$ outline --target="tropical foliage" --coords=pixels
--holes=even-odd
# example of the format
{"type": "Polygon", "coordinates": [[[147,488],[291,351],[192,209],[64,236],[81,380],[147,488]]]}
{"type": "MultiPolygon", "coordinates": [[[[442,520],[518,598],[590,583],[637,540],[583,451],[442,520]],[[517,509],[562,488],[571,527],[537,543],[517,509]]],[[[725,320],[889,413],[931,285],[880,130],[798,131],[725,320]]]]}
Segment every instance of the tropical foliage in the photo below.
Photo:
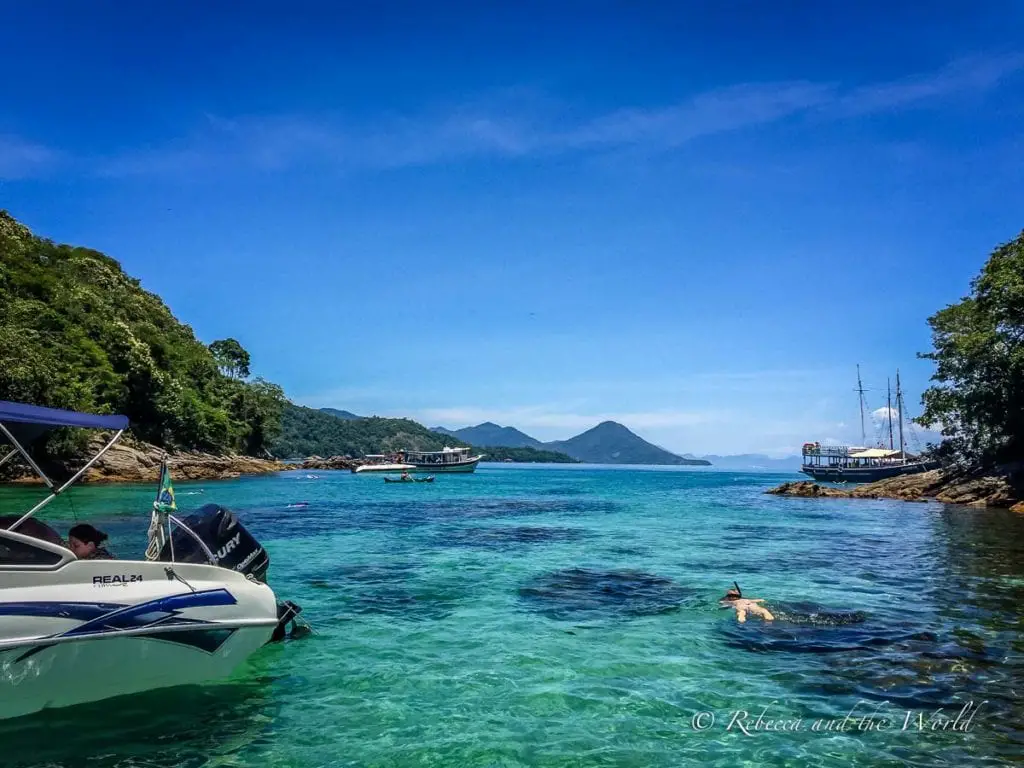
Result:
{"type": "Polygon", "coordinates": [[[997,248],[972,283],[970,295],[934,314],[928,321],[932,331],[933,351],[920,356],[935,362],[934,385],[925,391],[922,398],[924,409],[917,421],[926,426],[939,425],[945,438],[938,453],[962,463],[985,466],[1024,458],[1024,235],[1023,231],[1017,238],[997,248]]]}
{"type": "Polygon", "coordinates": [[[8,214],[0,210],[0,399],[102,413],[120,413],[129,416],[135,437],[169,448],[192,448],[218,452],[237,451],[255,455],[263,452],[277,433],[285,397],[280,387],[258,378],[249,382],[249,355],[234,338],[215,342],[208,347],[196,339],[190,327],[179,322],[159,297],[143,289],[137,280],[125,274],[116,260],[90,249],[57,244],[35,236],[8,214]]]}

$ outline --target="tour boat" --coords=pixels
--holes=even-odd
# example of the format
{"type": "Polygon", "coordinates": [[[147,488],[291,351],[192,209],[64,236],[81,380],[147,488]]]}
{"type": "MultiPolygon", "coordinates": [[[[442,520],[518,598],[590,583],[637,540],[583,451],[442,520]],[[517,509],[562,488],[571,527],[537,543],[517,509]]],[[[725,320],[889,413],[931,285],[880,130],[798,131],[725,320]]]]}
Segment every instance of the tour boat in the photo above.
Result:
{"type": "Polygon", "coordinates": [[[162,467],[161,484],[150,520],[150,537],[145,559],[78,559],[55,530],[34,516],[78,480],[115,444],[129,424],[126,417],[88,414],[0,401],[0,440],[13,446],[0,465],[19,455],[40,475],[51,493],[22,515],[0,515],[0,719],[165,687],[201,683],[226,677],[266,642],[283,637],[287,622],[294,621],[300,609],[292,603],[279,601],[265,579],[270,557],[230,511],[211,503],[183,520],[178,518],[166,464],[162,467]],[[50,428],[75,427],[115,431],[113,438],[68,481],[57,487],[33,459],[26,447],[50,428]]]}
{"type": "Polygon", "coordinates": [[[862,446],[823,445],[819,442],[806,442],[802,448],[803,461],[800,471],[819,481],[846,483],[866,483],[899,476],[918,473],[938,468],[939,462],[910,454],[905,450],[904,431],[904,403],[898,370],[896,376],[896,405],[898,416],[898,449],[894,441],[891,390],[887,396],[887,411],[889,446],[867,447],[864,416],[864,391],[858,365],[858,387],[856,391],[860,393],[862,446]]]}
{"type": "Polygon", "coordinates": [[[399,460],[415,467],[409,472],[450,472],[472,473],[484,455],[470,455],[471,448],[455,448],[445,447],[442,451],[430,452],[402,451],[399,455],[399,460]]]}
{"type": "Polygon", "coordinates": [[[439,451],[426,452],[422,451],[399,451],[394,454],[366,455],[368,463],[357,466],[352,471],[357,473],[384,472],[393,474],[405,472],[414,473],[457,472],[472,473],[484,455],[470,455],[471,448],[454,448],[446,447],[439,451]]]}

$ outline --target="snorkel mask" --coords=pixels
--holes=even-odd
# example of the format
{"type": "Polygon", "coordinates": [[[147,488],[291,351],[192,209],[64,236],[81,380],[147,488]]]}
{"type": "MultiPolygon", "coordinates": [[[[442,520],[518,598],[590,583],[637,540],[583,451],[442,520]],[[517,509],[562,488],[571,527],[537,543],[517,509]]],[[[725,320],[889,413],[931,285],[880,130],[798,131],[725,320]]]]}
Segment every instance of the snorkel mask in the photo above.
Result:
{"type": "Polygon", "coordinates": [[[721,599],[725,601],[731,601],[743,598],[742,597],[742,592],[737,582],[734,581],[734,589],[727,590],[725,596],[721,599]]]}

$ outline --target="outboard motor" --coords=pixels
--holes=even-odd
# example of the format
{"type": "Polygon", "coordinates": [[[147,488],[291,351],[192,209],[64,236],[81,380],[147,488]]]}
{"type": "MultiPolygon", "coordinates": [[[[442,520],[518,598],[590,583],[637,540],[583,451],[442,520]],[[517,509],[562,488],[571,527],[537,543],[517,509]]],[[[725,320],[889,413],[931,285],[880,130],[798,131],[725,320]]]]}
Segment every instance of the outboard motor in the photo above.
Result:
{"type": "MultiPolygon", "coordinates": [[[[249,575],[258,581],[265,582],[270,560],[268,553],[244,527],[233,512],[216,504],[207,504],[181,521],[186,526],[199,538],[214,557],[213,564],[249,575]]],[[[172,545],[174,562],[210,564],[210,558],[193,536],[179,527],[175,527],[170,540],[164,546],[159,555],[160,561],[170,561],[172,545]]]]}
{"type": "MultiPolygon", "coordinates": [[[[195,536],[191,535],[179,526],[175,527],[170,541],[165,544],[159,555],[160,561],[171,561],[171,546],[173,542],[173,561],[178,562],[211,564],[210,556],[196,540],[197,536],[213,556],[214,565],[234,570],[265,583],[270,561],[268,553],[244,527],[233,512],[216,504],[208,504],[181,521],[195,536]]],[[[290,601],[278,601],[278,622],[269,642],[281,641],[287,636],[298,637],[312,631],[308,624],[299,618],[302,608],[290,601]]]]}

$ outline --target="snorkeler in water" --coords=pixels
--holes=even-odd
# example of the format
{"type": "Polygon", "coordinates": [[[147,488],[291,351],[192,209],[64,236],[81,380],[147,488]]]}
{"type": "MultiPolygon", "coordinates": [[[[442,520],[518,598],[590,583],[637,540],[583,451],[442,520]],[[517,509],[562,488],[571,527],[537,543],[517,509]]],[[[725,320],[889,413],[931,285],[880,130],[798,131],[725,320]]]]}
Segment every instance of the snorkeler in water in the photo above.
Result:
{"type": "Polygon", "coordinates": [[[765,601],[759,598],[744,598],[738,585],[734,580],[734,588],[728,590],[719,603],[722,608],[730,607],[735,610],[738,622],[745,623],[748,613],[760,617],[766,621],[773,621],[775,617],[764,607],[758,604],[765,601]]]}

